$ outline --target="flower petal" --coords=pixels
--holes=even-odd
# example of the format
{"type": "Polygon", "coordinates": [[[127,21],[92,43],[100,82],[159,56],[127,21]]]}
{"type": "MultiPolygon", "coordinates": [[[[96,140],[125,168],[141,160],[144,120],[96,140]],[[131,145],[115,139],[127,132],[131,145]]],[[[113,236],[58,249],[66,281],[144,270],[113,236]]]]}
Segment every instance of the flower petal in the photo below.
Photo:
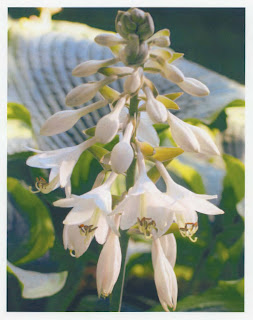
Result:
{"type": "Polygon", "coordinates": [[[93,199],[86,199],[86,201],[81,201],[76,205],[74,207],[68,214],[63,222],[65,224],[71,225],[78,224],[78,225],[83,223],[85,221],[89,220],[92,216],[96,207],[95,203],[93,199]]]}
{"type": "Polygon", "coordinates": [[[160,240],[161,245],[164,253],[166,257],[170,263],[172,267],[173,268],[174,268],[176,260],[177,251],[176,240],[174,235],[173,233],[171,234],[167,234],[161,237],[160,240]]]}
{"type": "Polygon", "coordinates": [[[159,137],[155,129],[154,129],[152,120],[151,120],[146,112],[141,112],[141,114],[139,124],[137,130],[137,136],[138,140],[145,142],[148,142],[151,146],[156,147],[158,147],[160,142],[159,137]]]}

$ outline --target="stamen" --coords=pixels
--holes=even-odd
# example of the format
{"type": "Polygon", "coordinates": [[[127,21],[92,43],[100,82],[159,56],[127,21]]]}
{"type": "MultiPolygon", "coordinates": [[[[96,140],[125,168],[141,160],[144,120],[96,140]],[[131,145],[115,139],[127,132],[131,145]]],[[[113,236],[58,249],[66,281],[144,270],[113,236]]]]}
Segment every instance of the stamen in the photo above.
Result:
{"type": "Polygon", "coordinates": [[[57,175],[49,184],[44,178],[40,177],[41,178],[36,178],[35,186],[37,190],[38,191],[33,191],[31,187],[29,187],[29,190],[33,193],[37,193],[42,192],[43,194],[47,194],[51,192],[55,187],[59,180],[59,176],[57,175]]]}
{"type": "Polygon", "coordinates": [[[97,227],[93,227],[93,225],[86,225],[82,224],[78,226],[80,229],[81,236],[82,235],[87,236],[91,233],[97,229],[97,227]]]}
{"type": "Polygon", "coordinates": [[[145,238],[148,239],[152,237],[152,230],[156,230],[157,231],[156,225],[155,221],[150,218],[143,217],[142,219],[138,218],[136,219],[138,220],[137,224],[140,232],[144,234],[145,238]]]}
{"type": "Polygon", "coordinates": [[[197,222],[195,223],[185,223],[185,226],[183,228],[179,228],[180,233],[182,236],[183,237],[188,237],[192,242],[196,242],[198,238],[196,237],[192,238],[195,233],[197,232],[198,228],[198,224],[197,222]]]}

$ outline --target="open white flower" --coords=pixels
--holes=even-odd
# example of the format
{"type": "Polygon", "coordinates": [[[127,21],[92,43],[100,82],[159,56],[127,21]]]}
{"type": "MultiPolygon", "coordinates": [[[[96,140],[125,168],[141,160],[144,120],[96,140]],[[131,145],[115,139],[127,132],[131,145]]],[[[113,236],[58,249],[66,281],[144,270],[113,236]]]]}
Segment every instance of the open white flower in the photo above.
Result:
{"type": "MultiPolygon", "coordinates": [[[[39,154],[32,156],[27,159],[26,164],[32,167],[47,169],[51,169],[49,177],[49,185],[47,185],[48,189],[51,191],[59,187],[65,188],[66,194],[68,196],[70,196],[71,190],[71,185],[70,181],[73,169],[83,151],[92,146],[96,142],[96,138],[92,138],[76,146],[64,148],[56,150],[50,151],[43,151],[31,149],[33,151],[39,154]]],[[[43,185],[38,184],[38,188],[42,190],[39,191],[43,191],[43,185]]]]}
{"type": "Polygon", "coordinates": [[[65,250],[69,249],[72,256],[77,258],[81,256],[88,248],[95,235],[95,237],[98,243],[103,244],[106,240],[109,230],[109,226],[106,218],[103,212],[95,209],[90,219],[85,220],[81,223],[70,225],[65,224],[63,231],[63,241],[65,250]]]}
{"type": "Polygon", "coordinates": [[[171,209],[174,213],[175,217],[175,222],[178,224],[181,235],[189,237],[192,241],[196,241],[192,237],[198,228],[198,219],[197,212],[203,213],[209,215],[217,215],[222,214],[225,212],[206,200],[214,199],[218,197],[215,195],[197,194],[179,185],[173,181],[168,172],[162,163],[156,160],[156,165],[166,185],[166,192],[170,197],[176,201],[176,202],[171,209]]]}
{"type": "Polygon", "coordinates": [[[71,198],[67,198],[58,200],[53,203],[55,206],[64,207],[74,207],[68,214],[63,223],[67,225],[72,225],[81,224],[85,221],[89,220],[93,215],[94,211],[98,209],[107,215],[111,212],[112,208],[112,199],[110,191],[111,186],[115,179],[116,179],[117,175],[116,173],[111,173],[110,177],[109,177],[104,184],[80,196],[72,195],[71,198]]]}
{"type": "Polygon", "coordinates": [[[168,111],[168,122],[170,126],[172,136],[177,145],[186,151],[191,152],[197,152],[205,154],[214,155],[219,155],[220,153],[217,147],[207,132],[200,128],[189,124],[181,120],[168,111]]]}
{"type": "MultiPolygon", "coordinates": [[[[154,278],[157,291],[160,302],[165,311],[169,311],[168,306],[174,310],[175,310],[177,302],[177,296],[178,292],[177,281],[173,268],[168,258],[166,257],[164,249],[161,244],[160,239],[154,239],[152,245],[152,262],[154,270],[154,278]]],[[[170,250],[175,251],[174,246],[170,250]]],[[[168,248],[166,248],[166,253],[168,253],[168,248]]]]}
{"type": "Polygon", "coordinates": [[[98,296],[108,297],[111,293],[120,273],[122,257],[121,249],[119,239],[119,237],[112,232],[110,232],[107,239],[105,244],[100,254],[97,266],[96,275],[97,286],[98,296]]]}
{"type": "Polygon", "coordinates": [[[151,237],[152,234],[157,237],[161,236],[170,226],[173,220],[173,215],[169,207],[174,203],[174,200],[168,196],[162,193],[148,177],[146,173],[144,160],[141,152],[138,152],[138,159],[139,177],[124,199],[114,210],[112,214],[123,213],[120,222],[120,226],[122,230],[128,229],[137,223],[140,231],[147,237],[151,237]]]}

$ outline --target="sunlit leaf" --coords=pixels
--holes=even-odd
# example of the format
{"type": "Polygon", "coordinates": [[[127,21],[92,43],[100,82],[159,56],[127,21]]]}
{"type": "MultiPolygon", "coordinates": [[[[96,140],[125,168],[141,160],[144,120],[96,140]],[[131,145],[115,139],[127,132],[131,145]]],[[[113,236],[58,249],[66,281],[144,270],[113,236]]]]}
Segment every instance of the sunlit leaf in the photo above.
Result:
{"type": "Polygon", "coordinates": [[[26,299],[37,299],[54,295],[58,292],[64,287],[68,274],[66,271],[58,273],[41,273],[33,271],[24,270],[15,266],[9,262],[7,264],[7,270],[11,273],[17,278],[21,285],[22,289],[22,297],[26,299]]]}
{"type": "Polygon", "coordinates": [[[28,219],[30,226],[30,237],[28,243],[26,244],[27,250],[27,254],[14,263],[21,264],[29,262],[34,260],[42,256],[46,253],[48,249],[52,247],[54,243],[54,230],[50,215],[48,210],[41,200],[34,194],[29,191],[30,190],[25,189],[17,179],[8,177],[7,182],[7,188],[8,192],[11,196],[11,199],[19,211],[24,217],[28,219]]]}

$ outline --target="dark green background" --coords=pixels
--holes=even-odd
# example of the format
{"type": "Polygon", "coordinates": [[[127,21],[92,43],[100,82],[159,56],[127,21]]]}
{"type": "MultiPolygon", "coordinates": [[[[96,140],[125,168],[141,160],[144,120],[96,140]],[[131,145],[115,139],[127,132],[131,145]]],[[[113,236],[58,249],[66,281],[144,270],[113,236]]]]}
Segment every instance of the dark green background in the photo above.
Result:
{"type": "MultiPolygon", "coordinates": [[[[179,52],[183,52],[186,58],[207,67],[242,83],[244,83],[245,51],[245,8],[141,8],[144,10],[151,13],[155,23],[156,30],[168,27],[171,31],[171,36],[172,48],[179,52]]],[[[85,23],[91,26],[107,30],[115,31],[114,24],[114,20],[118,10],[126,10],[129,8],[65,8],[63,11],[54,16],[54,20],[65,20],[85,23]]],[[[11,17],[16,18],[33,14],[39,14],[35,8],[10,8],[9,13],[11,17]]]]}

